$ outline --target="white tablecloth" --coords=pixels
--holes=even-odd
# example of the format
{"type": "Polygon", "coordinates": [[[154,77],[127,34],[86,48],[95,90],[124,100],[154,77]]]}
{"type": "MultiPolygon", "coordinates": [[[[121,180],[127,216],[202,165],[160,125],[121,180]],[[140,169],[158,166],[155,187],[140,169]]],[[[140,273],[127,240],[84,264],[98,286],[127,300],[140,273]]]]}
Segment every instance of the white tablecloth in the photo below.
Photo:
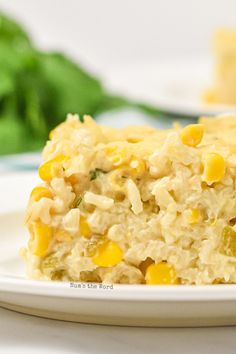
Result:
{"type": "Polygon", "coordinates": [[[236,327],[202,328],[141,328],[110,326],[90,325],[50,320],[35,317],[13,312],[0,308],[0,353],[8,354],[64,353],[68,354],[72,353],[95,354],[115,354],[119,353],[126,354],[149,354],[154,353],[167,354],[235,354],[236,350],[236,327]]]}

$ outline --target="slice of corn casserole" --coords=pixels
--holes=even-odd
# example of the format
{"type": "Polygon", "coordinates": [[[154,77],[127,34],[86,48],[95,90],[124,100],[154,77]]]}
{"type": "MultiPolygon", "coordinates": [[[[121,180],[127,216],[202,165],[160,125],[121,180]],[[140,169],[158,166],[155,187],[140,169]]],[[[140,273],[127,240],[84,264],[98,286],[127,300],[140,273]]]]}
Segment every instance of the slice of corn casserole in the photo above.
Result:
{"type": "Polygon", "coordinates": [[[204,96],[204,100],[209,103],[230,104],[236,104],[236,30],[228,29],[220,29],[215,33],[213,46],[214,46],[215,61],[214,80],[214,85],[211,89],[207,90],[204,96]]]}
{"type": "Polygon", "coordinates": [[[131,127],[116,129],[97,125],[89,116],[84,116],[84,122],[80,122],[78,116],[69,115],[66,121],[52,131],[43,153],[44,162],[39,169],[39,175],[43,184],[34,188],[31,194],[26,215],[26,221],[30,235],[28,246],[22,252],[26,261],[29,277],[36,279],[93,282],[139,284],[199,284],[236,283],[236,123],[236,117],[218,118],[201,118],[199,123],[182,128],[179,124],[169,130],[156,130],[150,127],[131,127]]]}

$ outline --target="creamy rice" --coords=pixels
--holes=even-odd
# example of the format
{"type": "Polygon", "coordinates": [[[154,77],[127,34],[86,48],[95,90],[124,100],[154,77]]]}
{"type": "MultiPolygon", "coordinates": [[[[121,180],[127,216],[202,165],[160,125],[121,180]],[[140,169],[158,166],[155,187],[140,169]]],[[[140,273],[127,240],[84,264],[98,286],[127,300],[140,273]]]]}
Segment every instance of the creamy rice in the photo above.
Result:
{"type": "Polygon", "coordinates": [[[174,269],[179,284],[191,284],[236,283],[236,227],[236,196],[235,187],[236,165],[236,117],[220,118],[203,118],[199,121],[204,127],[205,132],[201,142],[195,146],[189,146],[181,140],[182,127],[178,126],[170,130],[158,130],[148,127],[130,127],[123,129],[114,129],[97,125],[90,117],[85,116],[83,124],[76,115],[68,115],[66,122],[58,126],[53,132],[43,151],[43,159],[47,162],[59,156],[63,157],[61,161],[54,164],[42,185],[51,195],[37,198],[31,196],[27,210],[26,220],[31,234],[29,244],[23,251],[27,263],[28,275],[33,279],[88,281],[96,281],[108,283],[145,283],[147,279],[142,265],[148,260],[152,264],[164,264],[174,269]],[[210,153],[220,155],[226,166],[219,181],[206,181],[206,160],[210,153]],[[114,254],[109,261],[111,248],[114,254]],[[110,248],[102,249],[109,242],[110,248]]]}

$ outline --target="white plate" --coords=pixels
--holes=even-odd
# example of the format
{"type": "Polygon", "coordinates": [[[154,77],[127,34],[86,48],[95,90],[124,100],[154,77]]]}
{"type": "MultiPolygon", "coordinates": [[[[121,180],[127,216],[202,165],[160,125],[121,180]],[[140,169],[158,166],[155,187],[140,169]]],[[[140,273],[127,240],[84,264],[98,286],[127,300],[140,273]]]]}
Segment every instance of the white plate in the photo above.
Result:
{"type": "Polygon", "coordinates": [[[212,115],[230,112],[236,112],[236,105],[207,105],[202,102],[202,95],[204,91],[212,85],[213,75],[212,76],[213,64],[206,60],[200,59],[196,60],[191,58],[187,59],[174,58],[170,61],[160,62],[133,63],[132,66],[116,70],[113,70],[111,74],[107,76],[107,84],[108,88],[123,95],[126,95],[133,99],[149,103],[158,108],[162,111],[176,115],[180,115],[197,117],[203,115],[212,115]]]}
{"type": "Polygon", "coordinates": [[[143,326],[181,326],[236,325],[236,285],[228,285],[202,286],[197,287],[191,286],[152,286],[130,286],[114,285],[113,289],[91,288],[85,284],[78,284],[82,288],[71,288],[69,283],[31,281],[25,278],[25,271],[23,263],[18,254],[19,248],[26,242],[27,233],[22,224],[23,212],[29,191],[35,183],[37,178],[34,174],[24,173],[0,177],[0,193],[1,197],[0,210],[0,306],[33,315],[57,319],[90,323],[143,326]]]}
{"type": "Polygon", "coordinates": [[[16,170],[29,171],[36,170],[40,164],[41,162],[41,153],[33,152],[29,152],[31,153],[22,153],[3,156],[0,157],[0,172],[11,171],[18,171],[16,170]]]}

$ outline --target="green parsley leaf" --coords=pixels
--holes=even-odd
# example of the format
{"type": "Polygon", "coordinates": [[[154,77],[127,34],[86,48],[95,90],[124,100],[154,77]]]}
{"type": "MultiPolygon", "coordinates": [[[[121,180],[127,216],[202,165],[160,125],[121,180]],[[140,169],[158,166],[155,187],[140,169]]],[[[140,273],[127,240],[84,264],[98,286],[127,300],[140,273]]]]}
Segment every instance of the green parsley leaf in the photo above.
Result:
{"type": "Polygon", "coordinates": [[[94,168],[96,169],[90,171],[90,181],[94,180],[102,173],[107,173],[107,172],[101,169],[97,168],[94,168]]]}
{"type": "Polygon", "coordinates": [[[79,196],[75,199],[75,203],[74,204],[77,209],[80,205],[83,199],[81,196],[79,196]]]}

